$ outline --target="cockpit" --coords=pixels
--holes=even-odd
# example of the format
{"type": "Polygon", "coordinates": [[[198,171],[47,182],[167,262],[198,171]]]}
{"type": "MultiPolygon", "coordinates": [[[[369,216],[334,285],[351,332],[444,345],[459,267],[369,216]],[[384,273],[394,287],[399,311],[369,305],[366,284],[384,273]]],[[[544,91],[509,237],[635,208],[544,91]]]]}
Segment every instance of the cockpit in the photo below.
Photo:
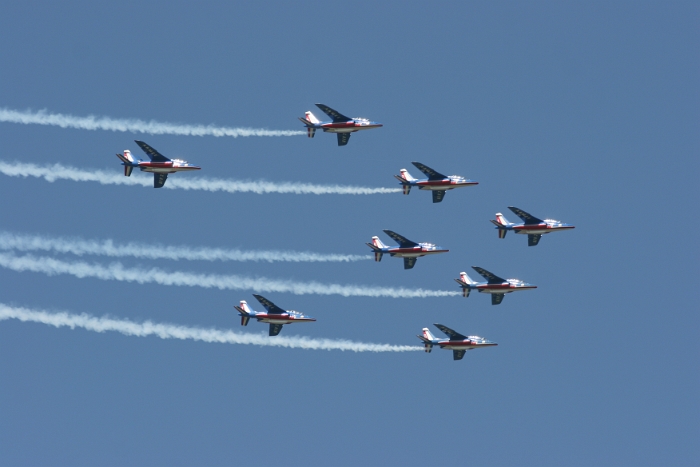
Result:
{"type": "Polygon", "coordinates": [[[517,279],[507,279],[507,282],[514,285],[524,285],[525,283],[524,281],[517,279]]]}
{"type": "Polygon", "coordinates": [[[189,163],[185,160],[181,159],[172,159],[171,158],[172,162],[182,164],[187,164],[189,163]]]}
{"type": "Polygon", "coordinates": [[[550,224],[561,224],[561,221],[553,219],[544,219],[544,222],[550,224]]]}
{"type": "Polygon", "coordinates": [[[464,177],[460,175],[451,175],[447,178],[454,180],[465,180],[465,177],[464,177]]]}
{"type": "Polygon", "coordinates": [[[437,247],[437,245],[432,243],[419,243],[420,246],[427,249],[436,249],[437,247]]]}

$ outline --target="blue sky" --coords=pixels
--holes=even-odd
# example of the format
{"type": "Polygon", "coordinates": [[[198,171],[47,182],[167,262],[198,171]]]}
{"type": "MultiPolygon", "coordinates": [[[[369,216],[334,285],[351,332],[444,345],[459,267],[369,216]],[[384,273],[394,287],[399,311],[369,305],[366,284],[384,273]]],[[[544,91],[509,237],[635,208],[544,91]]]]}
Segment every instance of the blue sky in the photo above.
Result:
{"type": "MultiPolygon", "coordinates": [[[[171,176],[322,183],[376,187],[397,186],[392,174],[414,161],[480,181],[478,187],[449,192],[441,204],[432,205],[429,194],[346,196],[223,194],[1,177],[3,232],[226,248],[303,250],[321,253],[369,254],[365,242],[386,228],[449,248],[451,253],[421,260],[408,272],[397,259],[348,263],[280,263],[119,260],[124,266],[358,285],[458,290],[452,279],[473,265],[538,284],[538,290],[510,295],[495,308],[487,297],[381,298],[265,293],[274,303],[316,316],[316,324],[286,326],[282,334],[402,345],[419,343],[414,334],[436,322],[499,342],[499,347],[470,352],[458,363],[445,351],[384,354],[300,350],[133,337],[5,320],[0,323],[0,464],[11,465],[423,465],[434,461],[502,465],[694,465],[699,461],[698,294],[697,200],[698,148],[698,5],[691,2],[476,2],[423,4],[362,2],[347,4],[230,2],[122,2],[113,6],[90,2],[18,2],[3,6],[0,16],[0,107],[183,123],[290,130],[302,127],[296,118],[320,101],[346,114],[381,121],[385,128],[354,135],[347,147],[338,148],[333,135],[232,138],[151,135],[0,123],[4,162],[60,163],[85,169],[122,171],[114,154],[127,148],[140,155],[133,139],[143,139],[167,156],[182,157],[203,167],[202,173],[171,176]],[[533,249],[521,237],[500,240],[488,220],[511,205],[577,225],[576,231],[547,236],[533,249]]],[[[2,304],[240,331],[233,305],[255,292],[138,284],[1,269],[2,304]]],[[[92,255],[83,260],[106,265],[116,260],[92,255]]],[[[266,326],[250,323],[247,332],[263,332],[266,326]]],[[[71,255],[42,254],[73,262],[71,255]]]]}

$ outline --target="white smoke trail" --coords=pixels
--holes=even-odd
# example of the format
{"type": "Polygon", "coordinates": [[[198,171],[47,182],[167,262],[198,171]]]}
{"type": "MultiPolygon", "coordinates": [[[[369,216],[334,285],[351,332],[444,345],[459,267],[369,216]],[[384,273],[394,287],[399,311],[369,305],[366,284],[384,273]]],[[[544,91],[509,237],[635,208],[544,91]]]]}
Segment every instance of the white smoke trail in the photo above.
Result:
{"type": "Polygon", "coordinates": [[[135,119],[115,119],[107,117],[98,117],[94,116],[82,117],[56,113],[48,113],[45,109],[36,112],[26,111],[19,111],[0,107],[0,122],[47,125],[86,130],[100,130],[151,134],[156,135],[166,134],[188,136],[242,137],[257,136],[292,136],[305,135],[306,131],[274,130],[243,128],[219,127],[211,125],[197,125],[177,124],[153,121],[146,121],[135,119]]]}
{"type": "Polygon", "coordinates": [[[43,273],[49,275],[66,274],[81,278],[95,278],[103,280],[113,280],[143,284],[152,283],[163,285],[215,288],[223,290],[253,290],[259,292],[281,292],[302,295],[308,294],[399,298],[419,298],[457,296],[459,292],[449,291],[366,286],[333,284],[327,284],[316,282],[297,282],[289,280],[231,275],[200,274],[177,271],[170,272],[157,268],[145,269],[124,267],[121,263],[111,263],[107,265],[91,264],[83,262],[68,262],[46,257],[38,257],[30,255],[20,256],[0,252],[0,266],[18,272],[27,271],[43,273]]]}
{"type": "MultiPolygon", "coordinates": [[[[258,194],[278,193],[283,194],[311,194],[320,195],[329,194],[352,195],[387,194],[402,192],[397,188],[374,188],[354,186],[334,185],[320,185],[292,182],[243,181],[219,179],[197,178],[184,178],[188,175],[181,174],[185,177],[171,177],[163,188],[170,189],[199,190],[214,192],[240,193],[247,192],[258,194]]],[[[85,182],[97,182],[104,185],[133,185],[149,187],[153,186],[153,178],[134,174],[130,177],[126,177],[116,170],[112,171],[95,170],[87,171],[78,168],[56,164],[45,166],[40,166],[30,163],[8,162],[0,161],[0,172],[8,176],[19,177],[31,177],[42,178],[49,182],[53,182],[57,180],[65,180],[85,182]]]]}
{"type": "Polygon", "coordinates": [[[24,235],[0,231],[0,250],[39,251],[49,251],[79,255],[99,255],[113,257],[130,257],[148,259],[190,260],[215,261],[255,261],[278,262],[350,262],[373,259],[370,255],[321,254],[309,252],[281,251],[268,250],[250,251],[231,249],[194,247],[137,243],[132,242],[123,244],[115,243],[112,239],[102,240],[87,240],[79,238],[50,237],[35,235],[24,235]]]}
{"type": "Polygon", "coordinates": [[[337,350],[359,352],[401,352],[423,350],[419,346],[376,344],[339,340],[311,338],[298,336],[283,336],[269,337],[261,334],[239,333],[229,330],[220,330],[212,328],[201,328],[147,321],[142,323],[105,317],[96,317],[85,314],[72,314],[64,312],[53,313],[19,307],[13,307],[0,303],[0,320],[15,319],[25,322],[33,322],[58,327],[80,328],[97,332],[114,331],[125,335],[141,337],[154,336],[164,339],[176,339],[200,341],[211,343],[242,344],[318,350],[337,350]]]}

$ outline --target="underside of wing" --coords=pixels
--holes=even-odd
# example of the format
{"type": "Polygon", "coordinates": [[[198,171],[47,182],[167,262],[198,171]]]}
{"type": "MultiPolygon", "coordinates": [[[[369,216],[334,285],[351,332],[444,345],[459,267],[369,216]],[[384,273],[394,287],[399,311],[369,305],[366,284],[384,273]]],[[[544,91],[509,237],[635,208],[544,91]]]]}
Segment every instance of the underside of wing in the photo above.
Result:
{"type": "Polygon", "coordinates": [[[526,212],[518,208],[513,206],[509,206],[509,209],[522,219],[526,225],[529,224],[539,224],[543,222],[541,219],[537,218],[526,212]]]}
{"type": "Polygon", "coordinates": [[[506,280],[480,267],[472,266],[473,269],[482,276],[487,279],[488,283],[501,283],[506,282],[506,280]]]}
{"type": "Polygon", "coordinates": [[[316,106],[319,108],[333,120],[333,122],[346,122],[352,120],[352,119],[325,105],[317,103],[316,106]]]}
{"type": "Polygon", "coordinates": [[[141,148],[149,157],[151,161],[156,162],[166,162],[170,160],[161,154],[153,148],[144,142],[143,141],[135,140],[135,141],[141,148]]]}
{"type": "Polygon", "coordinates": [[[269,336],[276,336],[279,334],[282,329],[283,325],[281,324],[270,324],[269,331],[269,336]]]}
{"type": "Polygon", "coordinates": [[[417,260],[418,259],[414,257],[412,258],[404,258],[404,269],[412,269],[415,265],[417,260]]]}
{"type": "Polygon", "coordinates": [[[542,235],[540,234],[528,234],[528,246],[536,246],[539,242],[542,235]]]}
{"type": "Polygon", "coordinates": [[[463,340],[467,337],[441,324],[435,323],[434,325],[450,338],[452,340],[463,340]]]}
{"type": "Polygon", "coordinates": [[[418,243],[411,241],[404,237],[390,230],[383,230],[387,235],[395,241],[398,242],[400,247],[413,247],[418,246],[418,243]]]}
{"type": "Polygon", "coordinates": [[[266,298],[262,296],[257,294],[252,295],[264,306],[268,313],[277,314],[281,314],[286,313],[286,311],[277,306],[266,298]]]}
{"type": "Polygon", "coordinates": [[[154,188],[159,188],[163,187],[166,181],[168,174],[166,173],[154,173],[154,188]]]}
{"type": "Polygon", "coordinates": [[[464,356],[466,352],[466,350],[453,350],[453,359],[456,360],[461,360],[464,356]]]}
{"type": "Polygon", "coordinates": [[[497,305],[501,303],[505,295],[506,294],[492,294],[491,297],[492,305],[497,305]]]}
{"type": "Polygon", "coordinates": [[[411,162],[416,167],[427,176],[428,176],[429,180],[439,180],[447,178],[444,174],[442,174],[423,164],[418,162],[411,162]]]}
{"type": "Polygon", "coordinates": [[[433,203],[438,203],[442,201],[445,195],[446,191],[444,190],[434,190],[433,192],[432,190],[432,195],[433,203]]]}
{"type": "Polygon", "coordinates": [[[348,142],[351,135],[351,133],[337,133],[338,145],[339,146],[343,146],[347,145],[348,142]]]}

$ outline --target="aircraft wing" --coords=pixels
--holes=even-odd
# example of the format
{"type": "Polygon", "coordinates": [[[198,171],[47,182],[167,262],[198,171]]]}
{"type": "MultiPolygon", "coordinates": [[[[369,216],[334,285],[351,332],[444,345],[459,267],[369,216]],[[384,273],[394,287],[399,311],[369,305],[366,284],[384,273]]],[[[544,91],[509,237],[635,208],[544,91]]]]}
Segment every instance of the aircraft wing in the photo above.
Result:
{"type": "Polygon", "coordinates": [[[429,178],[429,180],[440,180],[448,177],[444,175],[421,163],[417,162],[411,162],[415,166],[429,178]]]}
{"type": "Polygon", "coordinates": [[[281,324],[270,324],[269,331],[269,336],[275,336],[279,334],[282,329],[283,325],[281,324]]]}
{"type": "Polygon", "coordinates": [[[417,260],[418,259],[414,257],[412,258],[404,258],[404,269],[411,269],[414,267],[417,260]]]}
{"type": "Polygon", "coordinates": [[[261,295],[253,294],[253,296],[267,309],[268,313],[277,314],[282,314],[286,313],[286,311],[277,306],[273,303],[261,295]]]}
{"type": "Polygon", "coordinates": [[[318,103],[314,104],[321,109],[327,115],[332,118],[333,122],[344,122],[352,120],[352,119],[323,104],[318,103]]]}
{"type": "Polygon", "coordinates": [[[474,266],[472,266],[473,269],[482,276],[487,279],[488,283],[501,283],[506,282],[506,280],[482,268],[474,266]]]}
{"type": "Polygon", "coordinates": [[[528,234],[528,246],[536,246],[539,242],[542,236],[541,234],[528,234]]]}
{"type": "Polygon", "coordinates": [[[135,140],[135,141],[141,148],[149,157],[151,161],[156,162],[166,162],[170,160],[161,154],[153,148],[144,142],[143,141],[135,140]]]}
{"type": "Polygon", "coordinates": [[[463,340],[467,339],[467,337],[443,325],[437,323],[433,324],[444,333],[452,340],[463,340]]]}
{"type": "Polygon", "coordinates": [[[518,208],[513,206],[509,206],[509,209],[513,212],[524,221],[525,224],[538,224],[543,223],[543,221],[518,208]]]}
{"type": "Polygon", "coordinates": [[[442,201],[445,195],[446,191],[444,190],[434,190],[433,192],[432,190],[432,195],[433,203],[438,203],[442,201]]]}
{"type": "Polygon", "coordinates": [[[350,133],[337,133],[338,145],[338,146],[342,146],[347,145],[348,142],[351,135],[350,133]]]}
{"type": "Polygon", "coordinates": [[[501,303],[505,295],[506,294],[492,294],[491,297],[492,305],[497,305],[501,303]]]}
{"type": "Polygon", "coordinates": [[[383,230],[386,234],[394,240],[398,242],[400,247],[413,247],[418,246],[418,243],[414,242],[413,242],[398,234],[390,230],[383,230]]]}
{"type": "Polygon", "coordinates": [[[464,356],[466,352],[466,350],[453,350],[453,360],[461,360],[464,356]]]}
{"type": "Polygon", "coordinates": [[[163,187],[166,181],[168,174],[166,173],[154,173],[154,188],[159,188],[163,187]]]}

